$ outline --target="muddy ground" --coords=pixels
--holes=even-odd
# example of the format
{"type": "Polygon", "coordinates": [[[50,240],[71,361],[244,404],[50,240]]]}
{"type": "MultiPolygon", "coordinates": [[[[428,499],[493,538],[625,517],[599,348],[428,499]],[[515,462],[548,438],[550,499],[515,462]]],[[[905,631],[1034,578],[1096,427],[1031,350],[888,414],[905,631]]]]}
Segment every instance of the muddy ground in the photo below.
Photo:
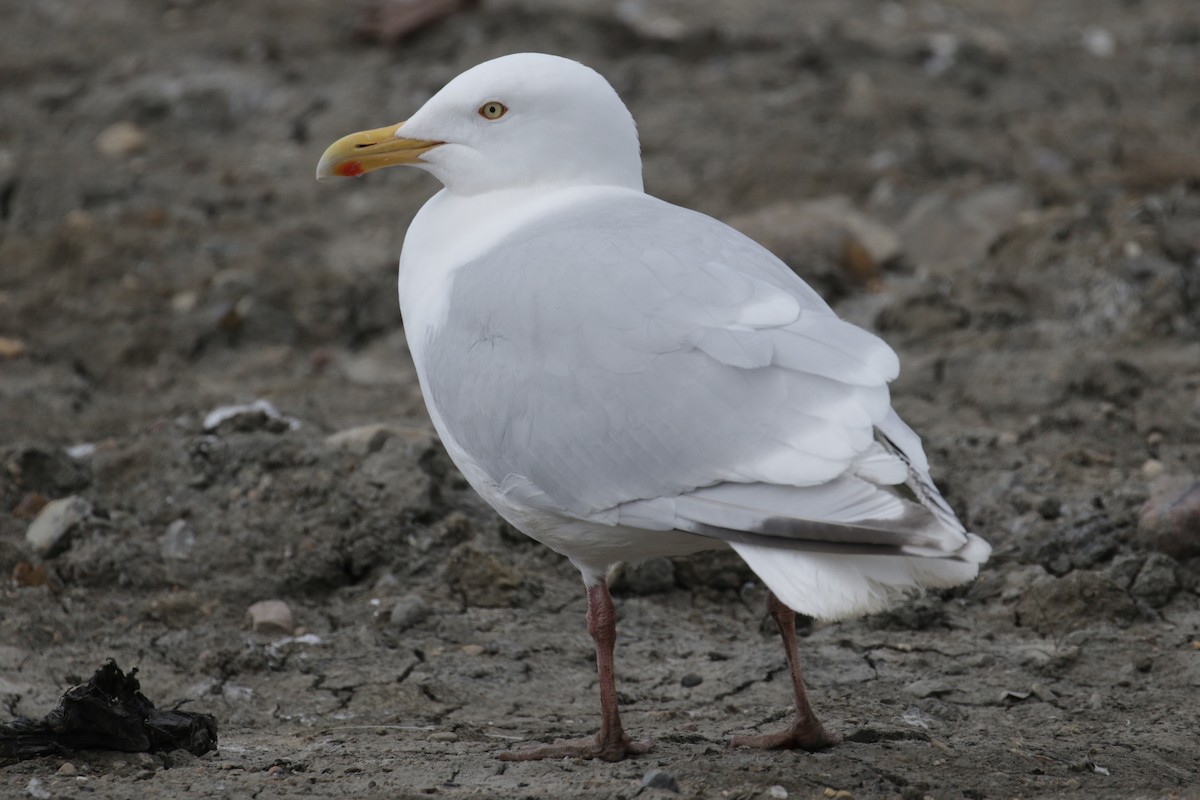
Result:
{"type": "Polygon", "coordinates": [[[669,797],[672,789],[642,787],[653,768],[684,797],[1200,797],[1200,492],[1186,493],[1200,469],[1200,9],[1192,0],[947,0],[943,2],[496,0],[430,25],[395,44],[360,34],[361,4],[215,0],[2,0],[0,11],[0,718],[45,715],[62,692],[110,658],[139,672],[151,699],[217,715],[221,748],[208,756],[87,753],[0,765],[2,797],[669,797]],[[437,185],[425,174],[395,170],[333,185],[311,179],[320,151],[342,133],[399,121],[451,77],[487,57],[522,50],[554,51],[590,63],[610,78],[640,123],[649,191],[740,225],[773,247],[853,320],[882,332],[903,358],[894,403],[924,438],[939,480],[966,522],[995,545],[995,556],[973,587],[924,597],[883,617],[804,628],[803,656],[814,703],[847,743],[821,754],[731,751],[728,736],[780,726],[790,703],[781,650],[762,613],[762,590],[734,559],[716,556],[653,563],[620,576],[619,686],[626,726],[657,741],[652,754],[621,762],[501,764],[494,755],[523,741],[589,734],[597,725],[596,689],[579,576],[564,560],[503,527],[462,482],[433,437],[408,360],[393,284],[405,225],[437,185]],[[25,537],[44,501],[77,497],[75,524],[39,551],[25,537]],[[299,425],[250,414],[204,430],[211,410],[263,398],[299,425]],[[295,618],[256,632],[244,622],[249,605],[282,599],[295,618]]]}

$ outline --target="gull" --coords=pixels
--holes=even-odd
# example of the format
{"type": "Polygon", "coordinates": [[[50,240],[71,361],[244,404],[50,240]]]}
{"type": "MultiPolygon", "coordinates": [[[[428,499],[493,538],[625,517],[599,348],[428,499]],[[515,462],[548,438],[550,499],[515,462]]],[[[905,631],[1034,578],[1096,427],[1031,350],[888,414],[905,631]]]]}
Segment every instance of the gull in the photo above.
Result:
{"type": "Polygon", "coordinates": [[[732,746],[818,750],[841,740],[820,723],[809,702],[800,669],[795,624],[796,612],[829,621],[877,611],[926,587],[950,587],[973,580],[991,547],[964,527],[933,483],[920,439],[893,410],[887,383],[899,373],[898,357],[880,338],[839,318],[815,291],[766,249],[717,220],[645,194],[638,136],[632,116],[608,82],[591,68],[558,56],[524,53],[484,62],[453,79],[404,123],[348,135],[331,144],[318,163],[317,178],[358,176],[391,165],[410,165],[431,173],[445,187],[423,205],[407,230],[399,266],[398,290],[407,339],[429,415],[449,455],[473,488],[510,524],[569,559],[583,577],[599,678],[601,726],[596,736],[500,753],[505,761],[571,757],[617,761],[652,747],[629,736],[620,721],[614,678],[615,613],[605,576],[614,563],[731,547],[767,587],[767,607],[783,638],[797,714],[781,732],[733,737],[732,746]]]}

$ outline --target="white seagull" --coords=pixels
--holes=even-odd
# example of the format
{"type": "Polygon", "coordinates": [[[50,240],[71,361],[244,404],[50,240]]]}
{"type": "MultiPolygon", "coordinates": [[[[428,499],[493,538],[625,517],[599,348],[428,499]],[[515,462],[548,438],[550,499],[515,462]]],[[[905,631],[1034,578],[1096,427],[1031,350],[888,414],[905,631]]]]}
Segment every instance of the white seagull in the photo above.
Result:
{"type": "Polygon", "coordinates": [[[823,728],[807,700],[797,655],[795,612],[827,620],[873,612],[925,587],[948,587],[971,581],[990,552],[989,544],[966,530],[932,482],[920,439],[891,408],[887,383],[899,373],[896,353],[874,335],[840,319],[815,292],[766,249],[721,222],[645,194],[635,121],[612,87],[596,71],[571,60],[543,54],[515,54],[483,63],[456,77],[404,123],[344,136],[322,154],[316,177],[355,176],[389,165],[412,165],[433,174],[445,187],[424,205],[409,227],[399,265],[399,296],[408,342],[431,419],[452,459],[475,490],[511,524],[569,559],[582,573],[599,675],[602,725],[596,737],[502,753],[506,760],[575,757],[618,760],[651,747],[626,735],[618,714],[613,667],[616,616],[604,576],[613,563],[731,546],[769,589],[768,608],[783,636],[798,712],[786,731],[732,739],[734,746],[819,749],[841,740],[823,728]]]}

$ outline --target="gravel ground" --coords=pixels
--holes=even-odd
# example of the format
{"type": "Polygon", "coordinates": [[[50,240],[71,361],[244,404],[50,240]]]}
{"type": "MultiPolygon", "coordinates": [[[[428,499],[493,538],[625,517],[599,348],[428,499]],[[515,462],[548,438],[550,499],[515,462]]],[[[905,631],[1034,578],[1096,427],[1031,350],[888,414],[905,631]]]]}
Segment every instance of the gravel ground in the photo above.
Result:
{"type": "Polygon", "coordinates": [[[530,797],[867,798],[1200,797],[1200,146],[1200,8],[1191,0],[945,0],[941,2],[500,0],[473,5],[403,36],[358,4],[214,0],[0,0],[0,678],[0,717],[39,716],[107,659],[135,667],[150,699],[217,716],[221,747],[205,756],[90,752],[0,764],[0,797],[530,797]],[[323,147],[345,132],[397,122],[459,71],[492,56],[526,49],[570,55],[601,70],[627,101],[641,128],[649,191],[731,222],[768,244],[856,322],[879,331],[902,355],[894,404],[922,435],[948,499],[997,550],[978,582],[863,620],[803,627],[802,655],[816,709],[848,741],[822,754],[730,751],[727,737],[779,726],[790,702],[782,651],[762,612],[763,590],[737,560],[720,554],[626,567],[618,577],[618,688],[627,727],[656,741],[654,752],[624,762],[500,763],[494,754],[527,741],[592,732],[599,704],[578,574],[564,560],[506,528],[468,489],[433,436],[410,365],[393,286],[405,226],[436,185],[419,172],[390,170],[359,181],[317,185],[311,174],[323,147]],[[206,426],[213,409],[259,400],[273,405],[206,426]],[[254,609],[261,600],[284,601],[288,615],[254,609]]]}

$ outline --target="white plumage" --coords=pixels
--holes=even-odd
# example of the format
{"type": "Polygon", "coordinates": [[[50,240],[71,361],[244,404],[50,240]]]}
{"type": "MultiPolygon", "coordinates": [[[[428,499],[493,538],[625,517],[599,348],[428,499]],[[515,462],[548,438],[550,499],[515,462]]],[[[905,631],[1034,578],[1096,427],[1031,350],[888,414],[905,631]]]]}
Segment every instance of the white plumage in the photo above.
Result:
{"type": "Polygon", "coordinates": [[[991,548],[964,528],[933,485],[919,439],[891,409],[887,384],[899,371],[897,356],[878,337],[839,319],[818,295],[764,248],[717,221],[644,194],[634,121],[603,78],[580,64],[549,56],[526,54],[491,61],[458,76],[403,125],[348,137],[327,150],[318,174],[356,174],[394,163],[410,163],[432,172],[446,187],[419,212],[408,233],[400,265],[400,300],[411,350],[431,417],[449,453],[473,487],[512,524],[569,558],[581,570],[592,600],[612,562],[732,546],[785,606],[826,620],[873,611],[925,586],[952,586],[972,579],[991,548]]]}

